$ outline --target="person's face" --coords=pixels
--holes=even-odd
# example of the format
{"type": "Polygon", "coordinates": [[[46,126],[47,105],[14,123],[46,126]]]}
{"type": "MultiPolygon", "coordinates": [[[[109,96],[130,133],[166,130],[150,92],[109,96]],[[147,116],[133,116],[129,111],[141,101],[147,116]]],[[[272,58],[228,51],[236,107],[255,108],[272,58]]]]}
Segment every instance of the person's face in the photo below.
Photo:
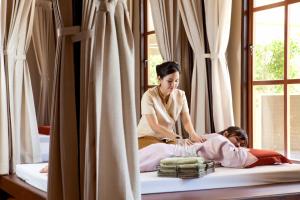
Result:
{"type": "Polygon", "coordinates": [[[245,140],[241,140],[238,136],[234,135],[233,135],[229,137],[226,137],[237,147],[242,147],[246,146],[245,140]]]}
{"type": "Polygon", "coordinates": [[[168,75],[162,78],[158,77],[160,83],[160,87],[161,91],[164,95],[168,95],[178,87],[179,81],[179,72],[175,72],[173,73],[168,75]]]}

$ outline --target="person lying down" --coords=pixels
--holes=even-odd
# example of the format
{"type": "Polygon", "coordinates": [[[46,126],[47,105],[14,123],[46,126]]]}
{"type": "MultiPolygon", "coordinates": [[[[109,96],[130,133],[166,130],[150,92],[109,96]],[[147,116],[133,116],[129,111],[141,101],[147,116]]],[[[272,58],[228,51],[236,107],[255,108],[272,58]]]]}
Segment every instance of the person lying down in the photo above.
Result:
{"type": "MultiPolygon", "coordinates": [[[[249,152],[247,148],[244,147],[247,145],[247,135],[245,131],[241,128],[232,126],[218,133],[207,134],[201,135],[207,140],[202,143],[195,143],[189,146],[189,149],[206,160],[212,160],[219,163],[224,167],[241,168],[247,167],[257,161],[257,158],[249,152]]],[[[177,156],[182,156],[186,153],[186,149],[183,145],[182,147],[173,144],[157,143],[148,146],[139,150],[139,157],[140,171],[143,172],[151,171],[155,171],[160,161],[165,158],[177,156]]]]}

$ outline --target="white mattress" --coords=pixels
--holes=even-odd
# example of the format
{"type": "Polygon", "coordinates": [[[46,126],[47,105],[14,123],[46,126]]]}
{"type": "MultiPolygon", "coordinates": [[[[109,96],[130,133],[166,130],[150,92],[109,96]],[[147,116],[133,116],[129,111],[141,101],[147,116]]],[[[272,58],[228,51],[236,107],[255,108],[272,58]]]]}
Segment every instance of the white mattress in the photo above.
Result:
{"type": "Polygon", "coordinates": [[[141,173],[141,190],[142,194],[183,191],[185,191],[208,189],[221,188],[235,187],[248,186],[270,184],[288,182],[300,182],[300,164],[283,164],[281,165],[259,166],[253,168],[243,169],[226,168],[224,167],[216,168],[216,171],[201,178],[189,179],[172,178],[160,177],[157,176],[157,172],[153,172],[141,173]]]}
{"type": "MultiPolygon", "coordinates": [[[[248,169],[239,169],[220,167],[222,168],[216,168],[215,172],[200,178],[190,179],[158,177],[156,172],[141,173],[141,190],[142,194],[184,191],[220,188],[248,186],[270,184],[288,182],[300,182],[300,164],[281,164],[283,165],[261,166],[248,169]]],[[[38,164],[25,164],[17,165],[16,170],[17,176],[24,180],[29,184],[43,191],[47,191],[47,174],[40,173],[40,170],[48,163],[40,163],[38,164]]]]}
{"type": "Polygon", "coordinates": [[[49,163],[39,163],[37,164],[20,164],[16,166],[16,175],[20,178],[22,179],[29,184],[41,190],[46,192],[47,190],[47,173],[39,173],[41,172],[39,171],[49,163]]]}
{"type": "Polygon", "coordinates": [[[50,136],[48,135],[43,135],[41,134],[39,135],[40,147],[41,161],[44,162],[48,162],[49,158],[49,148],[50,136]]]}

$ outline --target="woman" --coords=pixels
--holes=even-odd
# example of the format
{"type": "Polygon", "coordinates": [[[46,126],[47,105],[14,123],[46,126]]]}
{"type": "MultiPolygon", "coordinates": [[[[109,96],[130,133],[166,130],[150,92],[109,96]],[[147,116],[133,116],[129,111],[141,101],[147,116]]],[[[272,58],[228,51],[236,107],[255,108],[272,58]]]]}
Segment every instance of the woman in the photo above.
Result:
{"type": "MultiPolygon", "coordinates": [[[[188,147],[193,151],[197,156],[201,156],[206,160],[212,160],[219,163],[225,167],[241,168],[246,167],[252,164],[257,161],[257,158],[253,155],[246,148],[242,148],[247,144],[247,136],[246,132],[242,129],[238,127],[230,127],[218,133],[207,134],[203,135],[207,140],[203,143],[196,143],[188,147]]],[[[150,171],[154,171],[159,164],[162,159],[170,157],[179,156],[185,156],[187,148],[183,147],[179,148],[178,146],[170,144],[158,144],[153,144],[144,148],[139,151],[140,172],[150,171]]]]}
{"type": "Polygon", "coordinates": [[[142,116],[138,125],[139,149],[143,148],[151,144],[164,142],[167,143],[174,143],[179,136],[175,131],[175,123],[180,115],[184,128],[189,135],[190,140],[193,142],[204,142],[205,138],[197,134],[194,129],[190,119],[188,105],[184,91],[177,89],[179,82],[179,76],[180,70],[178,64],[174,62],[167,62],[157,65],[156,69],[159,85],[150,89],[144,93],[141,102],[141,108],[142,116]]]}

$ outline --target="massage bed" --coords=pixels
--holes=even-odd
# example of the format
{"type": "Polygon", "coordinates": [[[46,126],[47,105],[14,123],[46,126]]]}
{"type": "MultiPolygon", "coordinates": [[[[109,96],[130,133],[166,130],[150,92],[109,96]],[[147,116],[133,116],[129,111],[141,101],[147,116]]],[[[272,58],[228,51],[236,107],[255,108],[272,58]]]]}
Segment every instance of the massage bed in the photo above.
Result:
{"type": "MultiPolygon", "coordinates": [[[[10,199],[31,200],[45,200],[47,196],[45,192],[39,189],[39,185],[42,183],[34,183],[36,182],[30,183],[26,183],[26,182],[15,175],[7,175],[5,176],[0,176],[0,200],[10,199]]],[[[48,162],[49,156],[49,143],[50,139],[49,135],[45,135],[39,134],[40,145],[41,161],[44,162],[48,162]]],[[[39,163],[37,164],[33,164],[33,166],[44,166],[48,163],[39,163]]],[[[44,175],[44,182],[47,182],[47,178],[45,174],[44,175]]],[[[35,175],[39,176],[41,174],[39,173],[35,175]]],[[[18,172],[21,169],[17,169],[18,172]]],[[[31,174],[34,176],[34,173],[31,174]]],[[[40,179],[36,179],[34,180],[38,180],[40,179]]]]}
{"type": "MultiPolygon", "coordinates": [[[[245,169],[224,168],[226,167],[216,168],[215,172],[200,178],[183,180],[178,178],[166,178],[158,177],[155,172],[141,173],[141,185],[142,199],[147,200],[167,200],[186,199],[187,200],[198,199],[278,199],[277,198],[289,200],[296,199],[300,199],[300,164],[286,164],[279,165],[259,166],[253,168],[245,169]]],[[[0,199],[8,199],[2,197],[8,194],[16,199],[46,199],[47,183],[47,175],[39,172],[48,163],[38,163],[36,164],[25,164],[17,165],[16,170],[16,175],[0,176],[0,199]]],[[[48,161],[49,147],[49,136],[40,136],[41,152],[43,161],[48,161]]]]}
{"type": "Polygon", "coordinates": [[[221,188],[227,188],[249,186],[283,183],[292,182],[300,182],[300,164],[287,164],[278,165],[258,166],[253,168],[245,169],[240,169],[221,167],[216,168],[214,173],[211,173],[200,178],[189,179],[185,179],[166,177],[158,177],[157,172],[153,172],[141,173],[141,190],[142,194],[160,193],[182,191],[201,190],[221,188]]]}
{"type": "Polygon", "coordinates": [[[36,188],[25,182],[19,178],[15,175],[7,175],[3,176],[0,176],[0,199],[3,200],[9,199],[10,200],[46,200],[47,195],[46,192],[44,192],[36,188]]]}
{"type": "MultiPolygon", "coordinates": [[[[141,185],[142,199],[148,200],[157,199],[165,200],[178,199],[206,199],[210,196],[210,199],[227,199],[260,198],[275,198],[275,197],[300,199],[300,164],[286,164],[279,165],[259,166],[248,169],[237,169],[221,167],[217,168],[215,172],[199,178],[193,179],[186,179],[159,177],[157,176],[156,172],[141,173],[141,185]]],[[[40,169],[46,165],[44,162],[40,164],[29,164],[17,165],[17,176],[31,185],[45,192],[47,191],[47,178],[46,174],[40,173],[40,169]]]]}
{"type": "MultiPolygon", "coordinates": [[[[295,200],[300,199],[300,181],[294,182],[278,183],[274,183],[274,180],[266,184],[260,185],[245,186],[221,188],[215,188],[215,187],[221,183],[217,183],[213,189],[204,189],[188,191],[182,191],[188,184],[204,181],[203,178],[212,179],[208,177],[203,177],[198,179],[184,180],[179,180],[176,178],[171,182],[167,178],[160,183],[157,182],[162,178],[154,176],[155,172],[150,172],[141,174],[141,180],[142,200],[177,200],[181,199],[188,200],[198,199],[196,200],[207,199],[257,199],[264,199],[273,200],[277,199],[290,200],[295,200]],[[179,181],[184,181],[182,188],[171,192],[170,187],[163,188],[166,186],[167,182],[178,186],[179,181]],[[150,187],[155,187],[152,189],[148,187],[150,187]],[[152,184],[150,180],[153,180],[152,184]]],[[[15,175],[11,175],[9,176],[0,176],[0,189],[16,199],[46,200],[46,192],[45,192],[30,185],[23,181],[15,175]]],[[[295,173],[300,167],[293,166],[291,170],[287,169],[288,176],[295,174],[293,181],[299,178],[299,172],[295,173]]],[[[38,167],[32,167],[36,170],[43,166],[41,165],[38,167]]],[[[24,175],[22,171],[20,176],[26,175],[26,169],[24,175]]],[[[40,178],[45,175],[43,175],[38,172],[40,178]]],[[[273,170],[279,166],[272,166],[273,170]]],[[[270,166],[264,166],[265,170],[270,166]]],[[[215,177],[221,175],[220,174],[214,175],[215,177]]],[[[0,192],[0,199],[3,197],[0,192]]],[[[25,169],[30,167],[25,165],[25,169]]],[[[22,168],[18,167],[18,169],[23,169],[23,165],[22,168]]],[[[219,173],[217,169],[215,173],[219,173]]],[[[228,180],[230,183],[231,179],[228,180]]]]}

